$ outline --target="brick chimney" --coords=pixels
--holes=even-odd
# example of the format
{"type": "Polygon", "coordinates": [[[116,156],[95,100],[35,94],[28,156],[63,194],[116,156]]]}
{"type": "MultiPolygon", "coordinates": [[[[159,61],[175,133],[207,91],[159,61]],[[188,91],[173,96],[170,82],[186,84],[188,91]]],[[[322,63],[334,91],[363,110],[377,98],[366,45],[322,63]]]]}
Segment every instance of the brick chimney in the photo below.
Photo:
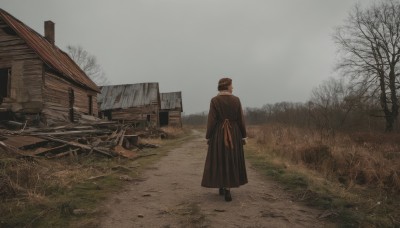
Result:
{"type": "Polygon", "coordinates": [[[45,21],[44,23],[45,37],[53,46],[55,42],[55,26],[54,26],[55,24],[51,21],[45,21]]]}

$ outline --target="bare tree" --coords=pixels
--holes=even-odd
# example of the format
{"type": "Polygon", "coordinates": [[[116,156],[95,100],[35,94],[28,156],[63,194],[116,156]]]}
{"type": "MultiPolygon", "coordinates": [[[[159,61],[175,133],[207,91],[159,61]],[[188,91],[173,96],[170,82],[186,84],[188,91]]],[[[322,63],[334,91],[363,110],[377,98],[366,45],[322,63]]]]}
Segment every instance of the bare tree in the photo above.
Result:
{"type": "Polygon", "coordinates": [[[357,100],[351,92],[346,85],[343,80],[332,78],[328,79],[330,80],[325,81],[317,87],[313,89],[311,97],[309,103],[308,102],[309,113],[315,122],[316,125],[319,129],[324,130],[333,131],[337,129],[342,128],[349,114],[355,106],[357,100]]]}
{"type": "Polygon", "coordinates": [[[96,57],[90,54],[80,46],[74,46],[68,45],[67,47],[68,53],[70,56],[85,73],[98,85],[101,86],[110,84],[110,82],[106,76],[105,73],[102,68],[97,62],[97,61],[96,57]]]}
{"type": "Polygon", "coordinates": [[[343,25],[337,28],[333,37],[339,48],[339,53],[341,53],[341,58],[336,68],[349,78],[353,88],[357,88],[362,94],[372,96],[379,97],[380,105],[382,109],[386,123],[386,131],[392,131],[398,116],[399,103],[397,93],[399,86],[400,35],[400,2],[397,0],[384,0],[379,3],[377,3],[368,8],[362,9],[360,5],[356,5],[349,15],[347,22],[343,25]]]}

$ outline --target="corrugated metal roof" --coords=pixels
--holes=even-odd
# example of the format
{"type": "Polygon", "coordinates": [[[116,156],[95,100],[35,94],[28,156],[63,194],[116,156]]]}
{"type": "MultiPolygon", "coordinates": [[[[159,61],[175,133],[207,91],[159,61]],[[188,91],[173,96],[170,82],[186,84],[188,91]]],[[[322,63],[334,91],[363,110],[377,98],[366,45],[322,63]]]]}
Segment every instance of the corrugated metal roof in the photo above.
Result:
{"type": "Polygon", "coordinates": [[[180,90],[179,92],[175,92],[163,93],[160,94],[161,104],[161,109],[165,110],[170,109],[179,109],[182,111],[183,111],[182,102],[182,96],[180,90]]]}
{"type": "Polygon", "coordinates": [[[159,91],[159,83],[140,83],[136,84],[114,85],[108,86],[104,86],[100,87],[102,93],[98,95],[98,101],[100,110],[123,109],[135,107],[139,107],[154,104],[158,104],[158,106],[160,102],[159,91]]]}
{"type": "Polygon", "coordinates": [[[62,74],[66,78],[73,81],[78,84],[82,86],[95,91],[100,92],[99,88],[71,58],[66,53],[61,50],[56,46],[50,43],[41,35],[2,9],[0,9],[0,17],[28,44],[49,67],[53,69],[62,74]]]}

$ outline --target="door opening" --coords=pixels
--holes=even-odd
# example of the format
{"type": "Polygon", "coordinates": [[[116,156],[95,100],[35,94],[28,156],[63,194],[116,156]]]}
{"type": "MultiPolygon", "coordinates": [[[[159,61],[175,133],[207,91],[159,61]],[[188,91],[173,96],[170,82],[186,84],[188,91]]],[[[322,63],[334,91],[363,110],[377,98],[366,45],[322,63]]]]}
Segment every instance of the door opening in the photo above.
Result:
{"type": "Polygon", "coordinates": [[[169,113],[167,112],[160,112],[159,115],[160,122],[160,126],[167,126],[169,123],[169,113]]]}
{"type": "Polygon", "coordinates": [[[5,98],[10,97],[10,93],[11,75],[11,68],[4,68],[0,69],[0,103],[2,103],[3,98],[5,98]]]}

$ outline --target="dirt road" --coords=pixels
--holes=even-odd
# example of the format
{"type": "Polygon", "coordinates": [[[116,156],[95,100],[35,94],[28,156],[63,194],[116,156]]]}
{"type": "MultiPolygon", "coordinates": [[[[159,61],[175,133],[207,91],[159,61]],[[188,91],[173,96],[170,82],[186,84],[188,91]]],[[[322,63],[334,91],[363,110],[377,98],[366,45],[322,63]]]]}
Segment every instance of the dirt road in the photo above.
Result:
{"type": "Polygon", "coordinates": [[[105,206],[108,211],[102,221],[102,227],[112,228],[139,227],[258,227],[334,227],[325,221],[316,219],[321,212],[291,201],[289,196],[277,183],[265,181],[248,163],[247,168],[249,183],[239,188],[231,189],[233,202],[225,202],[224,197],[218,195],[218,189],[207,189],[200,186],[206,153],[206,142],[202,139],[203,135],[194,130],[196,138],[171,151],[157,163],[148,169],[143,176],[144,181],[133,183],[124,191],[108,200],[105,206]]]}

